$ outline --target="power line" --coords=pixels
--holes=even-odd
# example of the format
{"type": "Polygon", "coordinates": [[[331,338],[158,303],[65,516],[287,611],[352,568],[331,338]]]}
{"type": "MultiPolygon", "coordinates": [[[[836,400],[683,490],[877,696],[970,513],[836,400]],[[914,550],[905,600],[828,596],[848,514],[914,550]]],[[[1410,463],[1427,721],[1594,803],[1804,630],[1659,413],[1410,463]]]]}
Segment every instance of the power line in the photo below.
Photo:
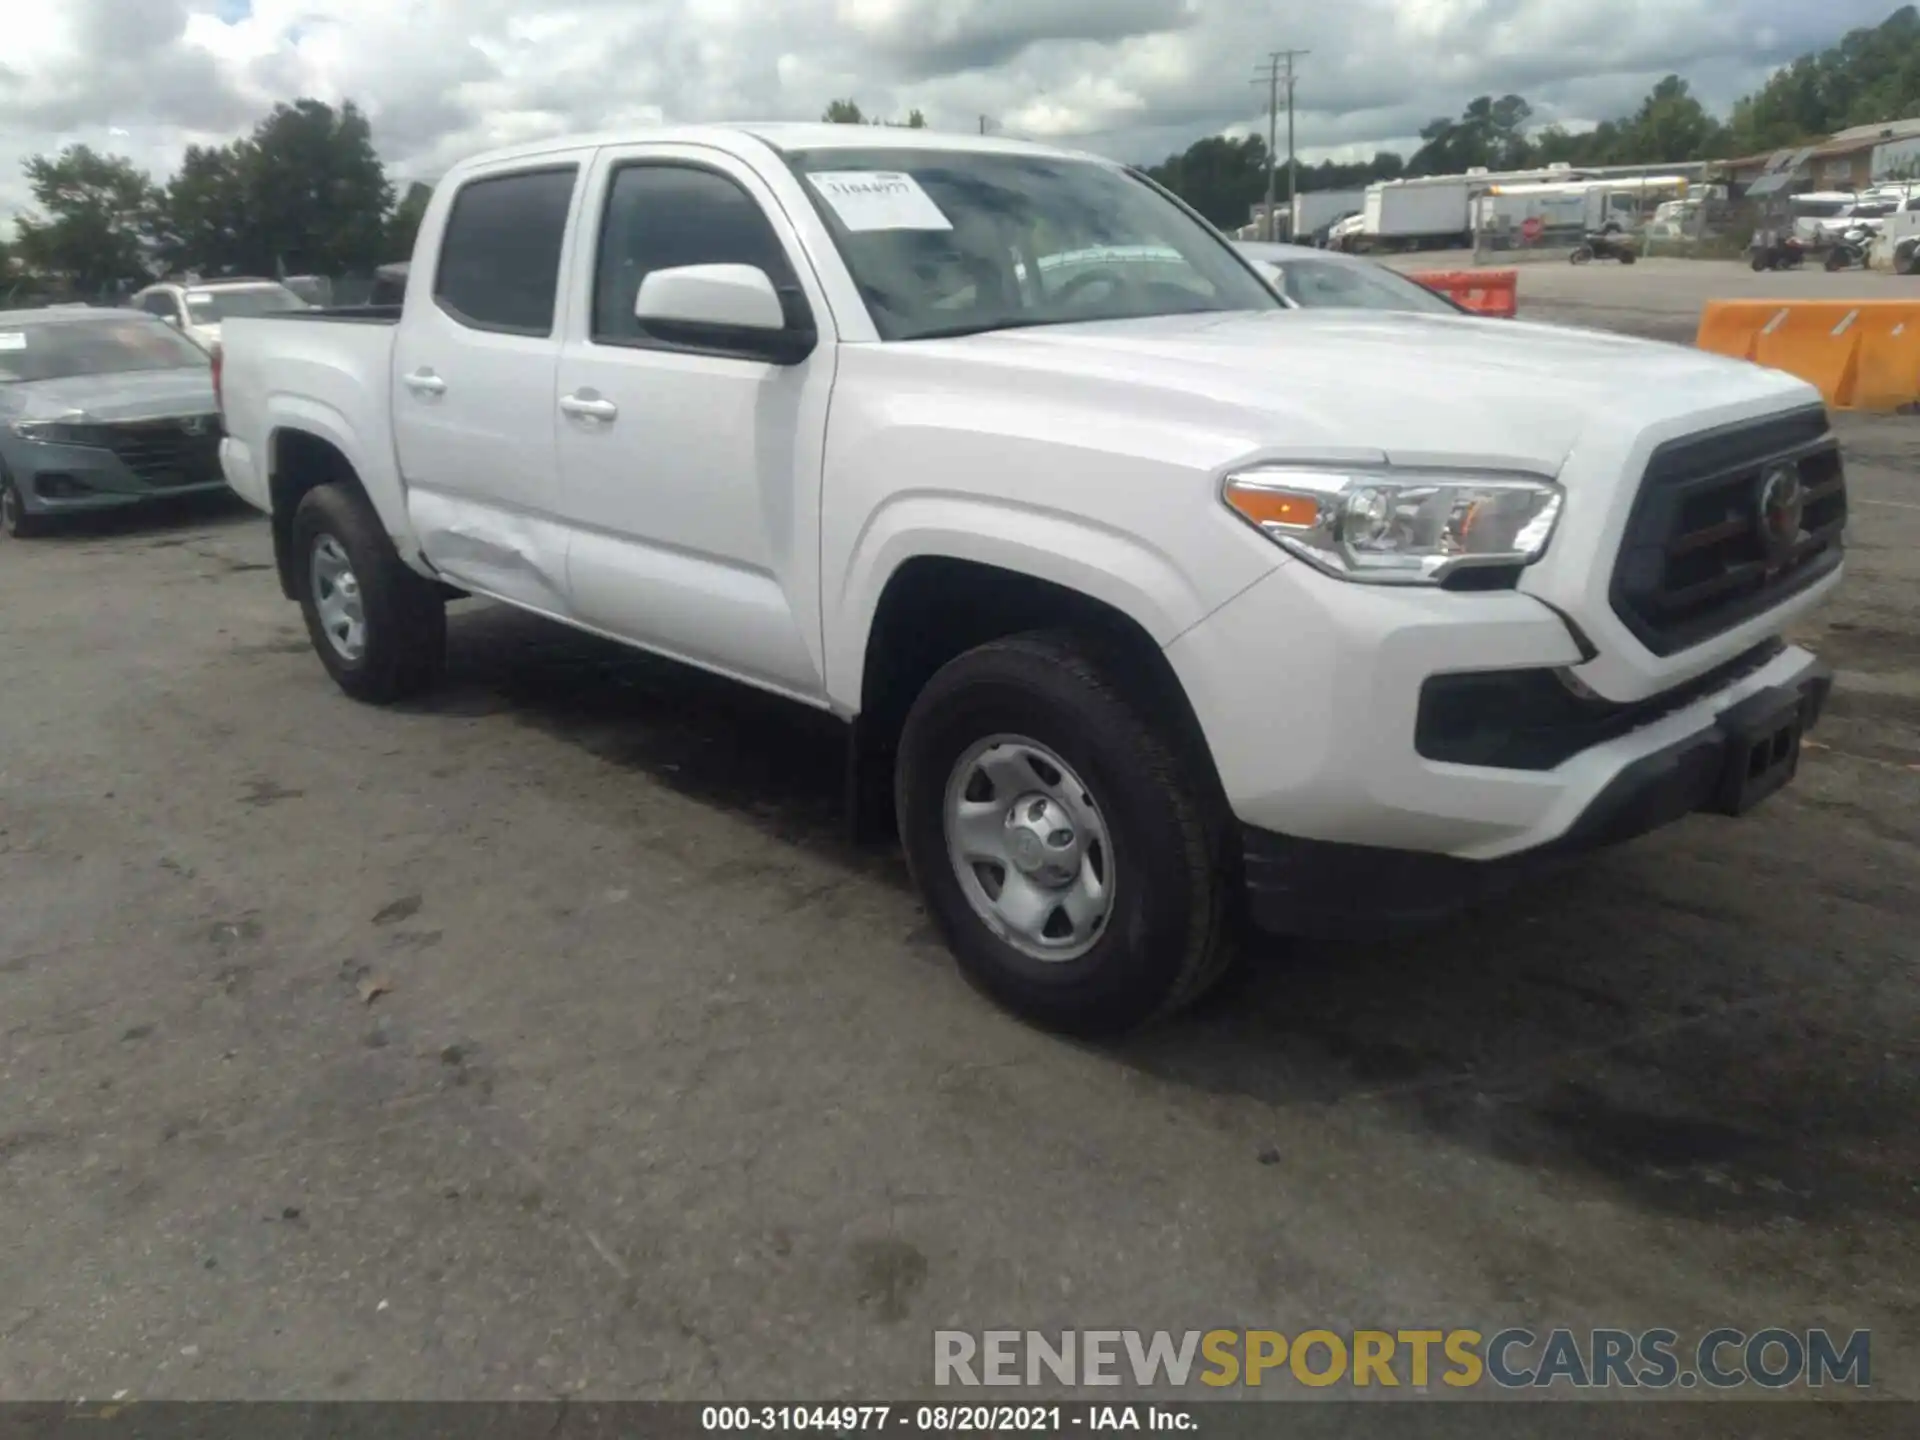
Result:
{"type": "Polygon", "coordinates": [[[1253,84],[1266,84],[1269,89],[1269,125],[1264,235],[1270,241],[1277,239],[1276,195],[1278,124],[1280,89],[1284,82],[1286,93],[1289,216],[1288,238],[1293,239],[1297,231],[1295,220],[1297,209],[1297,171],[1294,140],[1294,114],[1295,60],[1312,52],[1302,49],[1282,49],[1270,53],[1266,62],[1257,72],[1253,84]]]}

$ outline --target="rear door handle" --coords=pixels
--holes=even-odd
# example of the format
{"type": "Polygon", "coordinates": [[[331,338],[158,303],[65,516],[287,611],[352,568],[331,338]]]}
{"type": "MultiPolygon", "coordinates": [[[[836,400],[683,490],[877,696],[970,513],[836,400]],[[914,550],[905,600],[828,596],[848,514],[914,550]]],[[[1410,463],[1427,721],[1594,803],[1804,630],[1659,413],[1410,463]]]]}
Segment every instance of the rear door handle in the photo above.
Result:
{"type": "Polygon", "coordinates": [[[578,392],[560,398],[559,405],[562,411],[569,415],[602,421],[611,421],[618,416],[618,406],[613,402],[585,392],[578,392]]]}
{"type": "Polygon", "coordinates": [[[431,371],[423,369],[403,376],[403,382],[415,393],[429,395],[443,395],[447,389],[446,382],[431,371]]]}

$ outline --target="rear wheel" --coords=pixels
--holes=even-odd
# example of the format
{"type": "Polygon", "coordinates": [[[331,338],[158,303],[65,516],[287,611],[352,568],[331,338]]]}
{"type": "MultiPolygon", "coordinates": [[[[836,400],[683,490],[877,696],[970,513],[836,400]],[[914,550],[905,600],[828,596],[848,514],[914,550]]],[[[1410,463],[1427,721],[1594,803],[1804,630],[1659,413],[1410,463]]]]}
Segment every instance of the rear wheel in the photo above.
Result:
{"type": "Polygon", "coordinates": [[[296,589],[314,648],[337,684],[354,699],[384,704],[418,694],[439,680],[445,656],[445,607],[437,587],[401,562],[377,514],[359,490],[331,483],[307,492],[295,513],[292,529],[296,589]]]}
{"type": "Polygon", "coordinates": [[[1071,633],[1045,631],[995,641],[960,656],[941,670],[917,697],[902,735],[896,772],[896,809],[909,867],[935,923],[970,981],[996,1001],[1037,1024],[1082,1035],[1122,1032],[1194,1001],[1222,975],[1232,956],[1234,929],[1224,827],[1214,821],[1190,762],[1137,698],[1124,658],[1071,633]]]}

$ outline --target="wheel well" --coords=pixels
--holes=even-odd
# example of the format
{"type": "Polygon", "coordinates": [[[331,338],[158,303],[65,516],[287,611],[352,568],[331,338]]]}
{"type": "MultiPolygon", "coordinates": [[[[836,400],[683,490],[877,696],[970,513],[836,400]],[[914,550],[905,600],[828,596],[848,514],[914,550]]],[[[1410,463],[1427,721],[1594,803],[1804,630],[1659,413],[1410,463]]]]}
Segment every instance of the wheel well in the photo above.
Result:
{"type": "Polygon", "coordinates": [[[1026,574],[976,562],[924,556],[907,562],[891,577],[879,601],[868,636],[862,682],[857,744],[876,804],[881,797],[877,782],[891,773],[891,757],[914,698],[939,669],[964,652],[995,639],[1036,629],[1070,629],[1091,640],[1134,681],[1134,692],[1194,766],[1195,775],[1224,812],[1225,797],[1199,722],[1163,650],[1136,621],[1115,607],[1077,591],[1026,574]]]}
{"type": "Polygon", "coordinates": [[[292,567],[291,537],[294,512],[307,492],[323,484],[340,483],[361,489],[357,474],[342,452],[330,442],[302,430],[281,430],[274,436],[269,469],[269,488],[275,561],[284,594],[290,599],[297,598],[292,567]]]}

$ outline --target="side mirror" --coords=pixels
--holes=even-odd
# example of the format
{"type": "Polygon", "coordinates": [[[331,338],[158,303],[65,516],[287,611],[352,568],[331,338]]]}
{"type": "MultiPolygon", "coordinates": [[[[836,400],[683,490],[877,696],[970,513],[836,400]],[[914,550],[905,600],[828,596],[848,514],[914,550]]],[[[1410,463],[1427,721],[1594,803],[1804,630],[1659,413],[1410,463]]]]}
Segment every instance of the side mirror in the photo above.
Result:
{"type": "Polygon", "coordinates": [[[818,338],[812,323],[789,324],[786,308],[770,277],[755,265],[712,264],[667,268],[647,274],[635,299],[634,314],[643,332],[662,340],[695,348],[723,349],[780,364],[795,364],[811,353],[818,338]]]}
{"type": "Polygon", "coordinates": [[[164,323],[177,329],[181,328],[182,323],[179,316],[174,313],[169,313],[160,317],[164,323]]]}

